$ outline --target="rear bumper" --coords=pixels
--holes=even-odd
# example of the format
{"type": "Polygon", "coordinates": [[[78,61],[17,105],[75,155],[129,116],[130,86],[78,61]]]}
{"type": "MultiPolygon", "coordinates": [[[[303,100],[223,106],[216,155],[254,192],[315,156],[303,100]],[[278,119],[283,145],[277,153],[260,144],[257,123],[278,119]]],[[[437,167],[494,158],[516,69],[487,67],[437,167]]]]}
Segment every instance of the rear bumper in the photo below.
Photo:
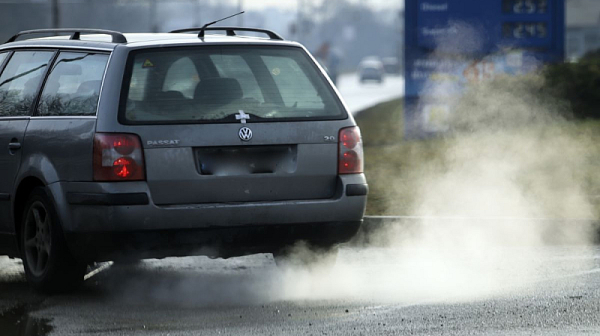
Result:
{"type": "MultiPolygon", "coordinates": [[[[261,231],[276,226],[280,232],[289,226],[287,235],[292,236],[300,232],[297,228],[306,227],[317,236],[322,235],[332,242],[341,242],[349,239],[344,225],[349,225],[350,232],[357,232],[352,228],[362,220],[366,204],[368,188],[363,174],[341,176],[337,194],[331,199],[235,203],[214,203],[160,206],[155,205],[145,182],[109,183],[79,182],[59,182],[48,186],[55,201],[65,234],[68,238],[70,245],[76,254],[87,254],[87,250],[109,246],[108,242],[121,239],[138,241],[131,237],[166,233],[177,235],[170,240],[177,242],[188,233],[198,235],[198,243],[202,243],[202,237],[211,232],[224,232],[225,229],[236,231],[255,230],[261,231]],[[96,235],[99,241],[101,236],[109,237],[98,247],[93,247],[96,235]],[[327,227],[336,227],[333,231],[327,227]],[[117,238],[121,236],[131,238],[117,238]],[[79,242],[85,242],[82,246],[79,242]]],[[[125,245],[121,243],[112,247],[116,250],[125,245]]],[[[277,239],[278,235],[266,235],[272,239],[277,239]]],[[[277,240],[270,245],[280,245],[277,240]]],[[[300,234],[296,240],[303,239],[300,234]]]]}
{"type": "Polygon", "coordinates": [[[360,77],[361,80],[382,80],[383,78],[383,76],[382,75],[374,74],[361,74],[360,77]]]}
{"type": "Polygon", "coordinates": [[[206,255],[213,257],[230,257],[260,253],[271,253],[290,245],[299,240],[305,241],[315,246],[331,246],[348,241],[356,234],[360,227],[362,220],[353,222],[311,223],[284,225],[266,225],[205,229],[165,230],[134,232],[105,232],[67,233],[66,237],[71,250],[78,260],[85,263],[100,261],[126,259],[160,258],[172,256],[206,255]]]}
{"type": "Polygon", "coordinates": [[[48,185],[54,199],[65,232],[123,232],[178,229],[200,229],[234,227],[252,225],[280,225],[304,223],[349,222],[362,220],[366,205],[368,188],[363,174],[341,175],[338,190],[333,198],[326,199],[233,203],[210,203],[158,206],[153,203],[151,195],[145,182],[109,183],[79,182],[60,182],[48,185]]]}

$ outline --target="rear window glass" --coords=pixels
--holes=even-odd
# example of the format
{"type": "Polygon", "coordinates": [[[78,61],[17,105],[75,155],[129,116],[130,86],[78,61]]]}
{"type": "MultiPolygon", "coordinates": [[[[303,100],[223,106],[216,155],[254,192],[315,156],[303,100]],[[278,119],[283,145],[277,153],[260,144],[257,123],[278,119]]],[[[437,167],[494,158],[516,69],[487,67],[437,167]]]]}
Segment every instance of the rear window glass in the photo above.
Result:
{"type": "Polygon", "coordinates": [[[340,119],[347,117],[334,92],[312,61],[302,49],[287,47],[250,47],[230,46],[210,47],[204,46],[195,48],[151,50],[133,52],[128,63],[121,105],[121,115],[128,123],[219,122],[234,122],[241,111],[251,117],[247,122],[285,119],[312,120],[340,119]]]}

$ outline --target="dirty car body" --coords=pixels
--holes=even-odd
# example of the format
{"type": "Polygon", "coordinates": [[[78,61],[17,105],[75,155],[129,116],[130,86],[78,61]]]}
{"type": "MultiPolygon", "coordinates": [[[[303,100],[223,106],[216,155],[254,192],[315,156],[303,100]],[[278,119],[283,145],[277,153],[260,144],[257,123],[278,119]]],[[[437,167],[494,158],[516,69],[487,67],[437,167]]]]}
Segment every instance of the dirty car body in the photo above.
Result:
{"type": "MultiPolygon", "coordinates": [[[[0,90],[11,99],[0,103],[0,140],[5,152],[0,155],[4,166],[0,194],[0,251],[21,258],[29,231],[22,226],[46,221],[37,217],[46,204],[70,254],[81,264],[107,260],[207,254],[217,258],[275,251],[301,240],[320,246],[332,246],[348,240],[358,231],[366,204],[367,185],[362,170],[362,147],[359,130],[330,81],[305,48],[295,42],[238,36],[182,34],[124,34],[118,43],[104,35],[77,35],[77,39],[39,38],[0,45],[0,80],[24,83],[0,90]],[[27,203],[35,189],[43,201],[27,203]],[[28,96],[22,93],[34,86],[28,96]]],[[[38,234],[30,236],[43,247],[38,234]]]]}

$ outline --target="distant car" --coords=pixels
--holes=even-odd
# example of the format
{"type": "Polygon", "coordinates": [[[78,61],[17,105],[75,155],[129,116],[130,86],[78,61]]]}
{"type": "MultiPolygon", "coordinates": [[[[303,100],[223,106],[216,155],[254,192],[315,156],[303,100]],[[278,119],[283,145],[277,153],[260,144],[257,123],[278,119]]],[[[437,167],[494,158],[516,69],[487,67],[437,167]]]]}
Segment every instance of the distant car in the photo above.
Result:
{"type": "Polygon", "coordinates": [[[396,75],[400,74],[400,65],[397,58],[395,57],[386,57],[388,58],[383,58],[382,62],[383,64],[384,70],[386,74],[391,74],[396,75]]]}
{"type": "Polygon", "coordinates": [[[254,28],[211,27],[188,29],[158,34],[123,34],[118,32],[86,29],[37,30],[19,33],[0,47],[0,187],[0,254],[22,258],[26,276],[32,287],[49,291],[68,289],[82,281],[87,266],[95,262],[196,255],[227,257],[272,252],[279,261],[287,259],[289,247],[301,242],[329,256],[337,254],[337,245],[352,238],[360,228],[369,190],[363,172],[363,152],[360,131],[331,84],[302,44],[286,41],[274,32],[254,28]],[[64,35],[15,41],[19,36],[36,33],[64,35]],[[243,31],[266,33],[267,38],[236,36],[243,31]],[[227,34],[204,34],[205,31],[221,31],[227,34]]]}
{"type": "Polygon", "coordinates": [[[383,83],[384,74],[384,70],[383,63],[376,57],[371,56],[366,58],[361,61],[358,67],[359,78],[361,83],[368,81],[375,81],[379,83],[383,83]]]}

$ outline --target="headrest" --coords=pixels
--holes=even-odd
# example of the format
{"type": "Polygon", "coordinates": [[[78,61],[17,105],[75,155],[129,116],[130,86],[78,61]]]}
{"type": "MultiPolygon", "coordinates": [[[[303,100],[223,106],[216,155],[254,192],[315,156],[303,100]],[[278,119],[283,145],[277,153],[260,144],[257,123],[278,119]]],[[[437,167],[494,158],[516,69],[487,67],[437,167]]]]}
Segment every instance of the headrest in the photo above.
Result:
{"type": "Polygon", "coordinates": [[[79,95],[83,95],[98,94],[100,90],[101,84],[101,80],[88,80],[90,81],[85,81],[80,84],[77,90],[76,94],[79,95]]]}
{"type": "Polygon", "coordinates": [[[195,90],[194,99],[198,102],[202,104],[224,105],[230,103],[235,100],[243,97],[243,93],[239,82],[233,78],[222,78],[219,77],[215,78],[210,78],[202,79],[198,84],[195,90]]]}

